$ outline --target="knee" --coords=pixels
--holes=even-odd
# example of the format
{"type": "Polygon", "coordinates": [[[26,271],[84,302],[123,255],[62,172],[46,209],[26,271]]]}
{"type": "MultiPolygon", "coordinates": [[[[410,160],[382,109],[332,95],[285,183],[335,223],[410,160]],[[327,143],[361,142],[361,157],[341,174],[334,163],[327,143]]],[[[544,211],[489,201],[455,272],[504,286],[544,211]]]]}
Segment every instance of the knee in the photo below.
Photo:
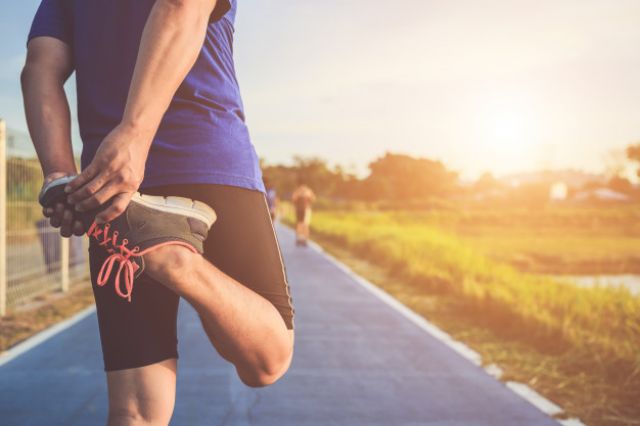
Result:
{"type": "Polygon", "coordinates": [[[239,372],[238,374],[241,381],[247,386],[253,388],[259,388],[269,386],[273,384],[279,380],[286,372],[288,370],[288,366],[281,371],[276,373],[271,373],[264,371],[253,371],[239,372]]]}
{"type": "Polygon", "coordinates": [[[263,363],[259,366],[253,366],[242,368],[237,368],[239,379],[246,385],[253,388],[265,387],[273,384],[283,377],[290,367],[293,353],[292,348],[282,352],[280,357],[272,359],[263,363]]]}

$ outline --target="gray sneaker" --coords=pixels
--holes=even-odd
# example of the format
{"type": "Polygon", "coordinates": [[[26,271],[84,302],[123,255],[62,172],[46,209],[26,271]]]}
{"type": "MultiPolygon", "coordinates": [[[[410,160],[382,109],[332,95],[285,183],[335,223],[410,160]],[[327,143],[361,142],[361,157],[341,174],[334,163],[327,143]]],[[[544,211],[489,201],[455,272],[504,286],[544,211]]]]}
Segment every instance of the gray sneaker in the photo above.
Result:
{"type": "Polygon", "coordinates": [[[67,194],[63,191],[66,185],[77,177],[77,175],[71,175],[52,180],[41,189],[38,200],[42,207],[51,207],[60,202],[64,203],[68,207],[73,208],[67,202],[66,198],[67,194]]]}
{"type": "MultiPolygon", "coordinates": [[[[168,245],[180,245],[196,253],[203,253],[203,243],[216,218],[214,210],[204,203],[181,197],[142,195],[136,191],[126,210],[117,219],[102,225],[95,224],[94,218],[98,211],[82,213],[82,221],[88,229],[87,234],[92,242],[105,249],[109,254],[98,274],[97,283],[100,287],[106,284],[116,263],[118,264],[115,281],[115,290],[118,295],[131,301],[134,279],[144,272],[144,255],[160,247],[168,245]],[[120,276],[124,273],[125,291],[120,288],[120,276]]],[[[40,201],[43,206],[48,206],[66,199],[59,194],[69,180],[58,185],[52,185],[44,189],[40,196],[40,201]]]]}

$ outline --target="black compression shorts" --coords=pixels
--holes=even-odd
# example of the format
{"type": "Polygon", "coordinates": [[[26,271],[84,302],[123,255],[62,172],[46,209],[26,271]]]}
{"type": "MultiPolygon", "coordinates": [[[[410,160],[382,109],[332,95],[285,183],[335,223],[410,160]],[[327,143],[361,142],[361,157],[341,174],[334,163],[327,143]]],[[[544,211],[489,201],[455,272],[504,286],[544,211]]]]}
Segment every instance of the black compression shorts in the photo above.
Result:
{"type": "MultiPolygon", "coordinates": [[[[215,210],[217,218],[204,244],[204,256],[220,270],[264,297],[275,306],[289,329],[293,329],[293,310],[285,268],[270,216],[269,208],[263,193],[232,186],[208,184],[191,184],[187,185],[171,185],[140,190],[144,194],[185,197],[204,202],[215,210]]],[[[177,358],[177,316],[179,296],[144,274],[136,278],[132,300],[128,302],[116,294],[113,287],[114,273],[103,288],[96,285],[97,274],[108,254],[92,240],[89,251],[93,290],[96,303],[105,370],[110,371],[141,367],[171,358],[177,358]]]]}

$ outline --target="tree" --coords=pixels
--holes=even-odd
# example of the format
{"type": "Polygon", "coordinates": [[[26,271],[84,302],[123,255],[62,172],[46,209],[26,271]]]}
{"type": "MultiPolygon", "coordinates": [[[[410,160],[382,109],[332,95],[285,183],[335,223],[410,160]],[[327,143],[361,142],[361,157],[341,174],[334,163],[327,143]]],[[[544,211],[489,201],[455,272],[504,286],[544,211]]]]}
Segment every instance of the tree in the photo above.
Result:
{"type": "Polygon", "coordinates": [[[474,185],[474,190],[481,192],[489,191],[497,189],[503,186],[493,175],[491,172],[485,172],[477,180],[474,185]]]}
{"type": "Polygon", "coordinates": [[[613,176],[609,181],[607,186],[611,189],[618,192],[625,193],[629,194],[633,192],[633,185],[627,178],[620,176],[613,176]]]}
{"type": "MultiPolygon", "coordinates": [[[[630,145],[626,150],[627,158],[635,163],[640,163],[640,143],[634,145],[630,145]]],[[[640,177],[640,167],[636,170],[636,174],[640,177]]]]}
{"type": "Polygon", "coordinates": [[[261,165],[264,178],[268,180],[278,191],[283,197],[292,192],[298,183],[302,181],[312,188],[316,194],[326,197],[351,197],[355,195],[354,187],[360,183],[354,175],[347,172],[339,165],[331,168],[324,159],[317,157],[308,157],[294,156],[292,166],[276,165],[267,165],[265,161],[261,159],[261,165]]]}
{"type": "Polygon", "coordinates": [[[425,158],[416,158],[402,154],[395,154],[387,152],[384,156],[375,160],[368,165],[371,172],[364,185],[365,195],[367,199],[385,199],[403,201],[414,199],[445,196],[451,193],[457,186],[457,173],[448,170],[440,161],[436,161],[425,158]]]}

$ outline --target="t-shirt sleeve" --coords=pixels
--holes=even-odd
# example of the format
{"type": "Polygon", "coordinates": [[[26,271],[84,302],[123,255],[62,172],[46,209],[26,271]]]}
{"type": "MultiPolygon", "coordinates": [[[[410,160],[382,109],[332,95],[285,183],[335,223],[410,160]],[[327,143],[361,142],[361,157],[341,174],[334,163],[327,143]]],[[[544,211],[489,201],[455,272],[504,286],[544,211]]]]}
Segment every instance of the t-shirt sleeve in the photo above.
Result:
{"type": "Polygon", "coordinates": [[[34,18],[28,37],[27,42],[36,37],[47,36],[56,38],[73,47],[73,30],[72,13],[66,0],[42,0],[34,18]]]}
{"type": "Polygon", "coordinates": [[[209,21],[211,23],[215,22],[219,20],[230,11],[232,7],[231,0],[217,0],[209,21]]]}

